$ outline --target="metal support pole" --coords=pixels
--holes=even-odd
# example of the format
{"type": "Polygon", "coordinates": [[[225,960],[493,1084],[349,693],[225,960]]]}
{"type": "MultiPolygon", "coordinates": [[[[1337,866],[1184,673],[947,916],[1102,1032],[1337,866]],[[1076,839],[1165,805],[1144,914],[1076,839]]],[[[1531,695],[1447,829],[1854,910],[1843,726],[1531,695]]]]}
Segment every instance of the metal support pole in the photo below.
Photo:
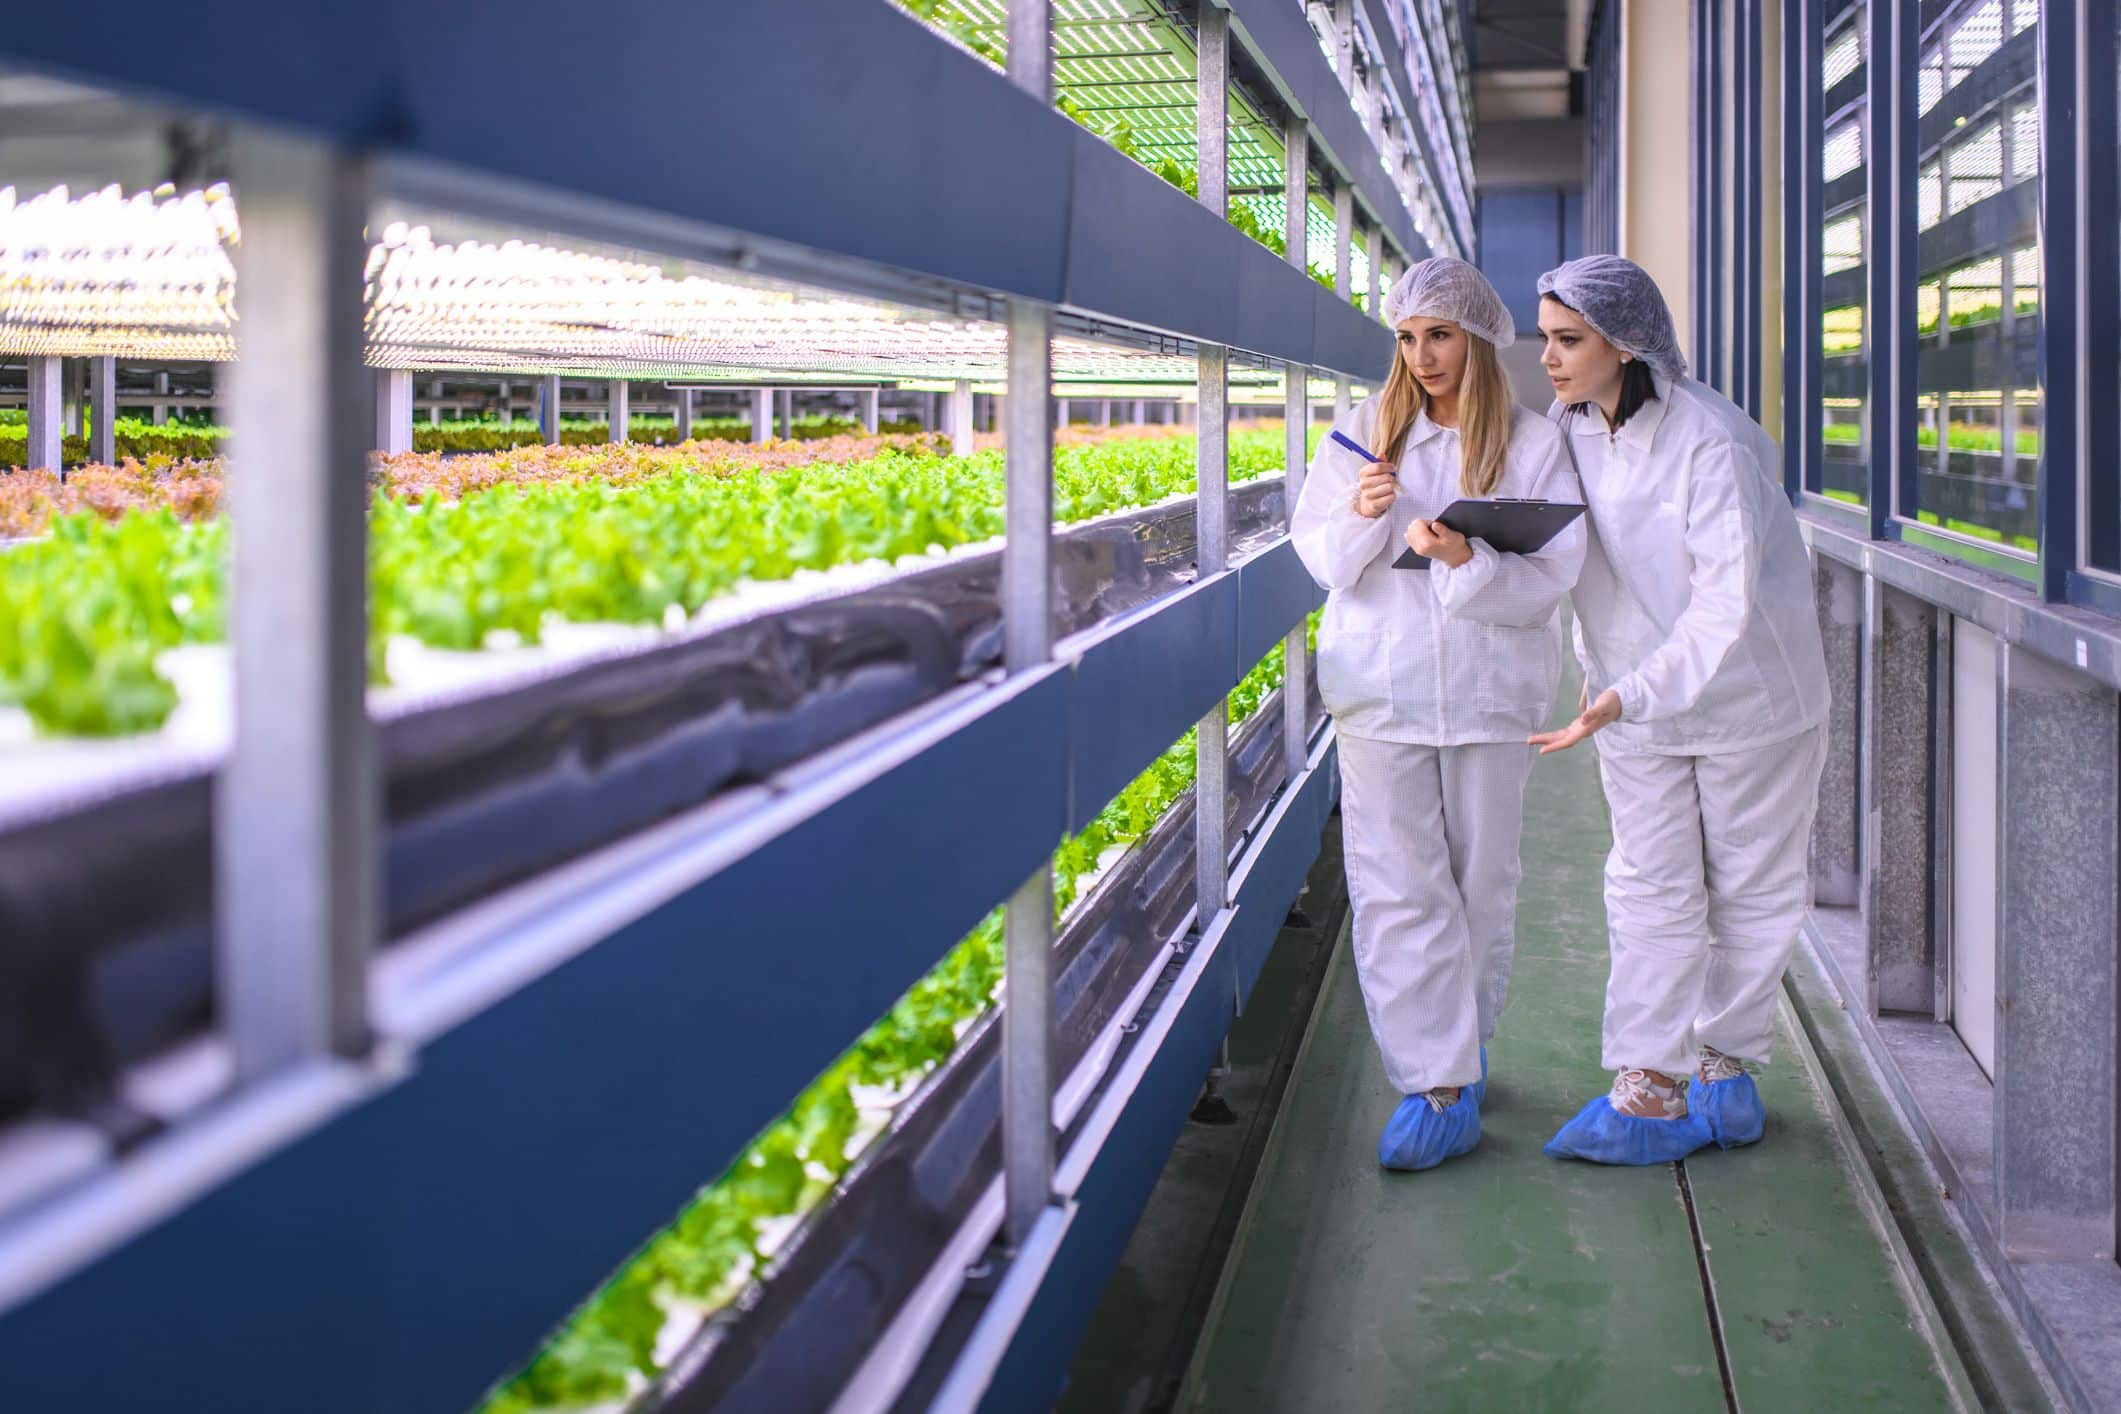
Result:
{"type": "MultiPolygon", "coordinates": [[[[430,400],[428,411],[428,420],[431,425],[439,424],[442,419],[440,401],[445,396],[443,380],[431,380],[429,390],[430,400]]],[[[503,413],[505,419],[509,413],[507,404],[509,389],[505,382],[502,386],[503,413]]]]}
{"type": "Polygon", "coordinates": [[[772,392],[768,389],[761,388],[752,390],[750,420],[751,439],[752,444],[763,444],[772,438],[772,392]]]}
{"type": "MultiPolygon", "coordinates": [[[[1005,667],[1013,674],[1034,668],[1050,660],[1052,635],[1052,433],[1049,425],[1052,310],[1032,302],[1012,302],[1009,312],[1008,393],[1005,410],[1006,494],[1002,579],[1005,667]]],[[[1027,1238],[1051,1198],[1054,1142],[1052,1127],[1053,1061],[1052,943],[1054,926],[1050,861],[1042,863],[1010,899],[1005,912],[1004,1053],[1004,1128],[1007,1242],[1014,1248],[1027,1238]]]]}
{"type": "Polygon", "coordinates": [[[880,421],[880,390],[871,388],[860,394],[862,420],[865,431],[871,435],[878,434],[880,421]]]}
{"type": "Polygon", "coordinates": [[[1112,424],[1112,403],[1110,399],[1099,400],[1096,425],[1101,428],[1109,428],[1112,424]]]}
{"type": "Polygon", "coordinates": [[[691,440],[692,435],[693,405],[693,392],[687,388],[673,388],[674,400],[675,439],[680,443],[691,440]]]}
{"type": "Polygon", "coordinates": [[[794,418],[792,389],[782,389],[777,391],[778,411],[778,434],[783,441],[793,441],[793,422],[794,418]]]}
{"type": "Polygon", "coordinates": [[[623,378],[615,378],[608,381],[607,441],[614,444],[624,443],[629,440],[630,432],[630,385],[623,378]]]}
{"type": "MultiPolygon", "coordinates": [[[[1227,389],[1228,349],[1219,345],[1199,345],[1199,404],[1197,532],[1197,576],[1202,580],[1226,570],[1229,550],[1227,433],[1227,389]]],[[[1228,747],[1226,700],[1218,700],[1198,725],[1196,783],[1196,872],[1199,928],[1204,934],[1227,904],[1227,849],[1228,747]]]]}
{"type": "Polygon", "coordinates": [[[1069,401],[1064,399],[1060,399],[1053,402],[1052,422],[1055,429],[1064,428],[1068,423],[1071,413],[1069,401]]]}
{"type": "MultiPolygon", "coordinates": [[[[1201,581],[1226,569],[1229,552],[1228,455],[1228,348],[1203,342],[1198,349],[1196,563],[1201,581]]],[[[1228,863],[1227,854],[1228,755],[1227,700],[1217,700],[1196,730],[1196,867],[1197,927],[1204,936],[1227,904],[1228,863]]],[[[1227,215],[1227,107],[1229,64],[1229,16],[1226,10],[1204,4],[1199,11],[1197,62],[1197,145],[1199,156],[1198,200],[1219,218],[1227,215]]]]}
{"type": "MultiPolygon", "coordinates": [[[[1285,777],[1292,782],[1308,763],[1307,712],[1309,660],[1307,624],[1299,623],[1291,629],[1284,643],[1283,717],[1285,777]]],[[[1290,364],[1285,375],[1285,510],[1290,531],[1307,472],[1308,394],[1308,368],[1290,364]]]]}
{"type": "MultiPolygon", "coordinates": [[[[1011,1249],[1022,1245],[1053,1198],[1053,897],[1050,859],[1013,893],[1006,907],[1003,1027],[1005,1238],[1011,1249]]],[[[1031,301],[1011,301],[1008,312],[1008,379],[1004,426],[1006,490],[1002,585],[1006,669],[1013,675],[1046,663],[1051,657],[1052,434],[1050,429],[1052,310],[1031,301]]],[[[1007,19],[1009,79],[1043,106],[1051,102],[1050,0],[1009,0],[1007,19]]],[[[958,455],[972,451],[971,383],[959,380],[952,393],[952,435],[958,455]]]]}
{"type": "Polygon", "coordinates": [[[1308,270],[1308,124],[1301,116],[1291,116],[1285,123],[1284,137],[1285,149],[1285,260],[1299,271],[1308,270]]]}
{"type": "Polygon", "coordinates": [[[1334,279],[1336,292],[1344,301],[1352,297],[1352,244],[1354,213],[1352,186],[1345,183],[1336,183],[1333,190],[1336,232],[1334,279]]]}
{"type": "Polygon", "coordinates": [[[559,444],[560,439],[560,417],[561,381],[558,375],[549,375],[539,379],[537,415],[541,439],[547,445],[559,444]]]}
{"type": "Polygon", "coordinates": [[[406,453],[413,449],[413,397],[412,376],[409,371],[384,369],[375,372],[375,414],[373,448],[387,455],[406,453]]]}
{"type": "Polygon", "coordinates": [[[83,406],[85,390],[85,367],[81,359],[67,359],[63,361],[64,373],[64,420],[65,436],[78,437],[83,435],[83,406]]]}
{"type": "Polygon", "coordinates": [[[231,401],[236,472],[228,482],[233,543],[229,628],[234,660],[234,737],[215,784],[214,860],[219,1009],[239,1079],[251,1081],[311,1056],[360,1054],[367,1047],[366,964],[379,930],[381,792],[373,730],[367,714],[366,509],[371,384],[363,375],[363,225],[370,206],[368,164],[311,141],[246,130],[237,135],[233,164],[243,208],[244,239],[235,256],[250,315],[241,325],[231,401]]]}
{"type": "Polygon", "coordinates": [[[1366,252],[1368,267],[1368,275],[1366,297],[1366,312],[1374,319],[1382,320],[1382,301],[1383,237],[1380,229],[1373,227],[1366,232],[1366,252]]]}
{"type": "Polygon", "coordinates": [[[1211,3],[1199,7],[1197,33],[1197,77],[1198,201],[1217,217],[1228,216],[1228,173],[1229,11],[1211,3]]]}
{"type": "Polygon", "coordinates": [[[104,356],[90,360],[90,398],[91,412],[88,461],[109,465],[115,462],[115,416],[116,378],[114,357],[104,356]]]}
{"type": "Polygon", "coordinates": [[[27,467],[59,473],[63,466],[63,423],[62,360],[56,357],[33,357],[28,358],[27,467]]]}
{"type": "Polygon", "coordinates": [[[168,418],[168,405],[160,399],[167,396],[170,390],[169,375],[165,372],[159,372],[154,375],[154,388],[158,398],[151,415],[153,424],[159,426],[166,425],[168,418]]]}
{"type": "Polygon", "coordinates": [[[1050,406],[1051,310],[1035,303],[1015,302],[1010,306],[1009,393],[1005,406],[1006,524],[1002,572],[1006,667],[1015,673],[1050,659],[1052,607],[1050,540],[1052,513],[1052,435],[1045,410],[1050,406]]]}
{"type": "Polygon", "coordinates": [[[1332,26],[1335,43],[1335,72],[1343,89],[1352,93],[1354,86],[1354,23],[1353,0],[1333,0],[1332,26]]]}
{"type": "Polygon", "coordinates": [[[949,395],[948,428],[952,441],[952,454],[959,456],[970,456],[975,448],[972,386],[969,380],[956,380],[949,395]]]}
{"type": "Polygon", "coordinates": [[[1132,401],[1130,421],[1135,425],[1145,425],[1147,421],[1146,401],[1141,399],[1136,399],[1132,401]]]}

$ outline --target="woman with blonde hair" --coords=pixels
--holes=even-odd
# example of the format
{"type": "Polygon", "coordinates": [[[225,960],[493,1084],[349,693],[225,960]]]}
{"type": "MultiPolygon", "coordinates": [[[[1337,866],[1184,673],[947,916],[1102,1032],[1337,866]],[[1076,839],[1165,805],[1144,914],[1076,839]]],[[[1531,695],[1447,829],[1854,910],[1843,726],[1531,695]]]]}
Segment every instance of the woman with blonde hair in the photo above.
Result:
{"type": "Polygon", "coordinates": [[[1514,340],[1513,320],[1491,284],[1471,265],[1441,256],[1415,264],[1394,284],[1383,309],[1398,346],[1383,389],[1337,421],[1333,430],[1362,451],[1329,436],[1312,462],[1293,522],[1297,553],[1329,596],[1319,640],[1319,688],[1339,734],[1344,844],[1359,982],[1387,1075],[1402,1096],[1378,1143],[1386,1168],[1424,1170],[1475,1146],[1486,1082],[1484,1049],[1505,1002],[1512,961],[1523,793],[1533,755],[1526,738],[1542,724],[1555,698],[1562,658],[1557,604],[1575,582],[1585,549],[1579,522],[1530,555],[1507,554],[1446,528],[1435,518],[1459,498],[1582,501],[1557,428],[1515,402],[1495,351],[1514,340]],[[1429,558],[1424,570],[1393,567],[1403,547],[1429,558]]]}

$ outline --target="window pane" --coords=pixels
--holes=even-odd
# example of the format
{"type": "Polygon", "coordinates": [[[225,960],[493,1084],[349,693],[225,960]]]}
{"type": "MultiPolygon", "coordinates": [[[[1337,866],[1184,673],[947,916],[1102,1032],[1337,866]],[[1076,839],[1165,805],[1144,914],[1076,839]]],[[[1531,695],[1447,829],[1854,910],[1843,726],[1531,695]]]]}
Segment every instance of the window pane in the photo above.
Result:
{"type": "Polygon", "coordinates": [[[1861,505],[1867,493],[1866,458],[1870,440],[1865,396],[1867,373],[1866,165],[1868,148],[1865,6],[1857,4],[1825,38],[1824,83],[1829,105],[1821,136],[1825,206],[1819,235],[1823,300],[1819,334],[1822,363],[1820,472],[1810,491],[1861,505]]]}
{"type": "Polygon", "coordinates": [[[1825,181],[1832,182],[1862,165],[1862,137],[1860,124],[1852,121],[1828,136],[1823,156],[1825,181]]]}
{"type": "Polygon", "coordinates": [[[1833,38],[1828,41],[1823,63],[1823,87],[1830,91],[1857,69],[1862,63],[1862,37],[1858,25],[1846,25],[1839,29],[1833,38]]]}
{"type": "Polygon", "coordinates": [[[1916,471],[1912,505],[1899,505],[1899,513],[1956,533],[2027,553],[2037,548],[2037,486],[2041,399],[2037,373],[2040,263],[2036,206],[2040,117],[2034,87],[2024,82],[2039,9],[2036,0],[1961,0],[1933,27],[1921,60],[1925,110],[1940,109],[1920,126],[1915,200],[1920,233],[1913,315],[1917,340],[1916,471]]]}

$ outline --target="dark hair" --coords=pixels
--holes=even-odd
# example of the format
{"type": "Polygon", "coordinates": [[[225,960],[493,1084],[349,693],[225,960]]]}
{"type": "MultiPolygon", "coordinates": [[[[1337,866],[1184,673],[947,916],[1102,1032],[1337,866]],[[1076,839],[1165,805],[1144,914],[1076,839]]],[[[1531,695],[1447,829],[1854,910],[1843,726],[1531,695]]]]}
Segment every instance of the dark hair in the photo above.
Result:
{"type": "MultiPolygon", "coordinates": [[[[1616,431],[1647,403],[1656,397],[1654,378],[1650,367],[1639,357],[1623,362],[1621,392],[1611,425],[1616,431]]],[[[1550,291],[1542,296],[1581,316],[1581,312],[1550,291]]],[[[1587,401],[1568,405],[1570,414],[1582,414],[1594,405],[1587,401]]]]}

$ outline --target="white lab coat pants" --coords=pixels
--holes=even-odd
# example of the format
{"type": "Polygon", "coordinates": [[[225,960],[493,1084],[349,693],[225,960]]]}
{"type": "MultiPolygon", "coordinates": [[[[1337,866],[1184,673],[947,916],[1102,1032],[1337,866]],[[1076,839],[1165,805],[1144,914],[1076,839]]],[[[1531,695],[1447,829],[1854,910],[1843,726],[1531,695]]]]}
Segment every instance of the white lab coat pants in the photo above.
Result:
{"type": "Polygon", "coordinates": [[[1534,752],[1522,743],[1486,743],[1437,747],[1342,736],[1339,741],[1344,852],[1353,913],[1353,950],[1367,1012],[1390,1082],[1404,1095],[1480,1080],[1479,1045],[1492,1036],[1507,996],[1513,953],[1523,796],[1534,752]]]}
{"type": "Polygon", "coordinates": [[[1611,958],[1603,1031],[1603,1063],[1608,1069],[1649,1068],[1680,1077],[1694,1070],[1702,1044],[1757,1063],[1769,1060],[1776,996],[1808,903],[1808,847],[1826,746],[1824,727],[1813,727],[1789,739],[1753,750],[1695,756],[1641,754],[1601,748],[1598,759],[1615,838],[1604,873],[1611,958]]]}

